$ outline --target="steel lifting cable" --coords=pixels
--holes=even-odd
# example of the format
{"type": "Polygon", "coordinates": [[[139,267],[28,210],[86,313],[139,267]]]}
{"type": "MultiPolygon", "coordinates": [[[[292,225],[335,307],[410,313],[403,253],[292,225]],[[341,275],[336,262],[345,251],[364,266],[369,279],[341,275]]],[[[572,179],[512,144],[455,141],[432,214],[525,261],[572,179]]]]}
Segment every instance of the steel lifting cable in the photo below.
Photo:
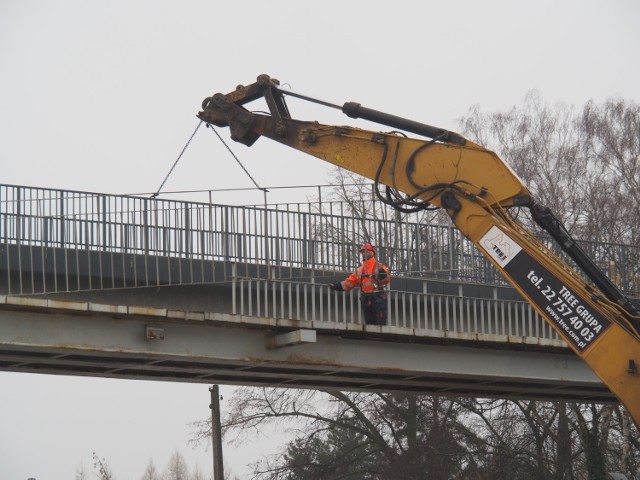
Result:
{"type": "Polygon", "coordinates": [[[159,195],[161,190],[167,181],[169,177],[175,168],[177,164],[188,147],[203,122],[202,119],[196,127],[194,131],[188,140],[169,171],[165,177],[157,191],[155,193],[151,194],[151,198],[155,198],[159,195]]]}
{"type": "MultiPolygon", "coordinates": [[[[198,124],[175,161],[156,192],[151,194],[151,198],[157,198],[166,182],[193,139],[203,122],[202,119],[198,124]]],[[[267,189],[259,186],[258,184],[239,159],[211,124],[207,123],[207,128],[211,128],[216,135],[232,156],[251,180],[257,189],[267,193],[267,189]]]]}
{"type": "Polygon", "coordinates": [[[207,123],[206,127],[211,129],[216,135],[232,156],[236,161],[251,180],[257,189],[261,190],[264,192],[268,192],[267,188],[260,187],[258,184],[239,159],[227,144],[217,131],[211,124],[207,123]]]}

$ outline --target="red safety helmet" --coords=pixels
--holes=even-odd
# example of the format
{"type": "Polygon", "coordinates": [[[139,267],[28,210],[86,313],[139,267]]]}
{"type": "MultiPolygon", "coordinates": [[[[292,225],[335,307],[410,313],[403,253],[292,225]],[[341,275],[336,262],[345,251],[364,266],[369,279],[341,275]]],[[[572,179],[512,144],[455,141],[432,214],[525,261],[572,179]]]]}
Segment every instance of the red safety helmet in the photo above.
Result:
{"type": "Polygon", "coordinates": [[[375,256],[375,252],[376,253],[374,248],[370,243],[367,243],[363,244],[359,251],[361,253],[365,251],[369,251],[373,253],[375,256]]]}

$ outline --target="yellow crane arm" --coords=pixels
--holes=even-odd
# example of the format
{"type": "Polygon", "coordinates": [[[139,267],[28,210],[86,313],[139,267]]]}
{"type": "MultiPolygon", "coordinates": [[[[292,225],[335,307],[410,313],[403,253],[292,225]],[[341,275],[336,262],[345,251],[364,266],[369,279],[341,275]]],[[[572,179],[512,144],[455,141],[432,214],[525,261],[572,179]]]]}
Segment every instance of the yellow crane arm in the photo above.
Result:
{"type": "Polygon", "coordinates": [[[356,103],[346,103],[341,107],[280,89],[277,80],[262,74],[254,84],[239,87],[229,94],[217,94],[204,100],[199,118],[208,123],[231,128],[231,138],[250,147],[259,137],[264,136],[373,180],[381,200],[405,213],[431,207],[444,208],[462,233],[479,248],[505,277],[593,370],[625,406],[636,424],[640,426],[640,375],[637,370],[640,359],[640,312],[595,265],[576,244],[550,210],[537,204],[523,182],[495,153],[452,132],[362,107],[356,103]],[[347,126],[334,126],[292,119],[284,100],[284,95],[292,95],[342,110],[351,117],[362,118],[427,137],[423,139],[411,138],[397,131],[384,133],[347,126]],[[528,207],[534,220],[553,236],[588,277],[589,282],[546,248],[508,213],[510,207],[528,207]],[[271,115],[249,112],[242,105],[264,97],[271,115]]]}

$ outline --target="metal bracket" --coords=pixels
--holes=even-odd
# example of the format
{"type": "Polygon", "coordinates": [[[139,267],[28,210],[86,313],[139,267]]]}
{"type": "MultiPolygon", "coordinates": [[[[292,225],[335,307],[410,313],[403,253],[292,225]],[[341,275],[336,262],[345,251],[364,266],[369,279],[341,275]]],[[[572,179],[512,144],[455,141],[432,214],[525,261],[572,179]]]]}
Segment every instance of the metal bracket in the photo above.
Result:
{"type": "Polygon", "coordinates": [[[284,119],[292,119],[282,93],[278,88],[280,82],[265,75],[260,75],[255,83],[247,86],[238,86],[235,91],[226,94],[218,93],[205,99],[202,104],[203,110],[198,113],[198,117],[205,122],[221,127],[229,127],[232,139],[248,146],[252,145],[261,135],[253,131],[256,116],[244,107],[244,105],[260,98],[265,99],[274,122],[274,132],[281,136],[286,136],[287,130],[284,119]]]}
{"type": "Polygon", "coordinates": [[[274,348],[278,348],[306,343],[316,343],[316,330],[303,329],[276,335],[270,339],[270,347],[274,348]]]}

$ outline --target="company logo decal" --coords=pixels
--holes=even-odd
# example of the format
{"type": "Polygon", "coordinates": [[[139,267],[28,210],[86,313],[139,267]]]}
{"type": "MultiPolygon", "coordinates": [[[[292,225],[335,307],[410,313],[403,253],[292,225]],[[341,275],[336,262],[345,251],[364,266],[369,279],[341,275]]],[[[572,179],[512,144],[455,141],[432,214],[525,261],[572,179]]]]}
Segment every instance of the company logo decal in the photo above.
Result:
{"type": "Polygon", "coordinates": [[[520,246],[496,226],[492,226],[490,230],[480,239],[480,244],[486,251],[499,265],[503,267],[507,265],[522,249],[520,246]]]}

